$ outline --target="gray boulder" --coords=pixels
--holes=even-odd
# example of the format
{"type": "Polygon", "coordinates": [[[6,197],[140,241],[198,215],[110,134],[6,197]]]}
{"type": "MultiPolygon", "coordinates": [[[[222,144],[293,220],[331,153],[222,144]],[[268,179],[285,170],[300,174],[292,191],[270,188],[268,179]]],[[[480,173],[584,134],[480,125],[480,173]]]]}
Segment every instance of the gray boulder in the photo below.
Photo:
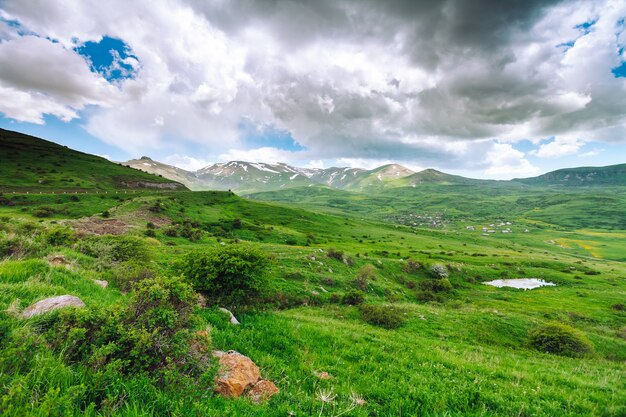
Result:
{"type": "Polygon", "coordinates": [[[22,318],[28,318],[54,310],[67,307],[74,307],[81,308],[85,307],[84,302],[78,297],[70,295],[62,295],[41,300],[33,304],[25,309],[22,314],[22,318]]]}

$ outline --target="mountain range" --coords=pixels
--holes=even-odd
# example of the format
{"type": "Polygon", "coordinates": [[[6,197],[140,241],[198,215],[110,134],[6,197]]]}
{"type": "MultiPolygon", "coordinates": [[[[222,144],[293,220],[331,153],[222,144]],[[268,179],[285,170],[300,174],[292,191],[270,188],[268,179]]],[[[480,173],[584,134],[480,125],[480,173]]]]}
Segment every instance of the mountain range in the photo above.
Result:
{"type": "Polygon", "coordinates": [[[324,169],[300,168],[281,163],[274,164],[237,161],[214,164],[195,171],[189,171],[154,160],[146,156],[121,163],[114,163],[100,157],[76,151],[52,142],[17,132],[0,129],[0,174],[6,181],[0,184],[0,191],[22,190],[41,191],[51,189],[69,191],[141,188],[180,189],[188,188],[192,190],[231,190],[241,194],[248,194],[314,186],[353,192],[371,192],[429,185],[464,185],[498,187],[526,187],[547,186],[551,187],[626,186],[626,164],[601,167],[583,167],[562,169],[531,178],[521,178],[505,181],[473,179],[448,174],[432,169],[416,172],[397,164],[387,164],[371,170],[346,167],[335,167],[324,169]]]}
{"type": "Polygon", "coordinates": [[[401,165],[395,164],[384,165],[371,170],[345,167],[335,167],[324,169],[300,168],[281,163],[276,164],[235,161],[214,164],[195,171],[188,171],[144,157],[127,161],[124,165],[182,183],[192,190],[230,190],[243,194],[319,185],[341,190],[360,192],[405,187],[415,187],[425,184],[453,185],[524,186],[563,186],[626,185],[626,164],[622,164],[604,167],[582,167],[557,170],[537,177],[521,178],[505,181],[474,179],[448,174],[432,169],[415,172],[401,165]]]}

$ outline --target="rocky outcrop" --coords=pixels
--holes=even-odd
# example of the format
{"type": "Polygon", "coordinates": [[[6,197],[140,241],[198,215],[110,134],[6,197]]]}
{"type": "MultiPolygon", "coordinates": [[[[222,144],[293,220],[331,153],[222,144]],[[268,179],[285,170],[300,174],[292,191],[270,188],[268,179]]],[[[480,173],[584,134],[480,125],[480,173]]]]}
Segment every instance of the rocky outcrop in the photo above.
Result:
{"type": "Polygon", "coordinates": [[[81,308],[85,307],[84,302],[78,297],[70,295],[63,295],[61,296],[47,298],[39,301],[26,308],[22,313],[22,318],[28,318],[62,308],[69,307],[74,307],[81,308]]]}
{"type": "Polygon", "coordinates": [[[212,352],[212,355],[219,360],[219,370],[215,380],[215,389],[216,393],[225,397],[229,397],[236,398],[242,396],[245,392],[247,398],[256,403],[260,403],[280,392],[273,382],[261,379],[261,375],[258,367],[250,358],[238,352],[232,350],[227,352],[219,351],[212,352]]]}
{"type": "Polygon", "coordinates": [[[230,351],[226,352],[218,351],[213,352],[213,356],[219,359],[220,369],[215,381],[216,385],[216,392],[221,395],[227,397],[239,397],[248,389],[255,385],[261,378],[259,369],[250,358],[235,351],[230,351]]]}
{"type": "Polygon", "coordinates": [[[161,189],[165,189],[174,190],[185,189],[186,187],[180,183],[170,182],[158,182],[136,181],[131,182],[121,182],[121,186],[122,185],[129,188],[138,188],[161,189]]]}

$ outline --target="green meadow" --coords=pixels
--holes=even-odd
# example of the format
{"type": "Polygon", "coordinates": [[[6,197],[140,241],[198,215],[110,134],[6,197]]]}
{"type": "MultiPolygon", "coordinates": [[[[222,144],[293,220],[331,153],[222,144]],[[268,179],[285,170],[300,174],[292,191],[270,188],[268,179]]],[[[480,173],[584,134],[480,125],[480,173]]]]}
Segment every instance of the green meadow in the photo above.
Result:
{"type": "MultiPolygon", "coordinates": [[[[355,193],[344,197],[352,207],[340,210],[314,196],[300,204],[245,199],[227,192],[113,192],[105,194],[5,194],[0,213],[0,347],[1,415],[184,416],[214,415],[251,416],[376,416],[424,415],[429,416],[619,416],[625,414],[626,302],[625,232],[618,220],[611,225],[571,216],[584,227],[568,227],[569,217],[558,223],[555,205],[525,210],[516,206],[512,191],[504,192],[502,207],[517,207],[512,210],[493,207],[500,197],[497,191],[480,207],[459,201],[456,193],[419,201],[396,195],[395,213],[355,193]],[[211,365],[199,373],[174,364],[144,368],[150,352],[119,349],[114,338],[105,343],[93,323],[108,329],[110,320],[132,307],[140,284],[166,276],[185,282],[180,266],[187,256],[233,246],[255,247],[268,256],[270,266],[264,273],[263,287],[241,299],[219,299],[194,307],[184,331],[208,330],[211,349],[240,351],[258,364],[264,377],[275,382],[281,392],[261,406],[244,399],[224,399],[213,393],[211,365]],[[542,351],[530,340],[533,330],[552,323],[566,325],[583,335],[593,348],[574,356],[542,351]],[[30,319],[20,319],[20,311],[37,300],[62,293],[76,295],[85,302],[88,313],[71,313],[61,310],[30,319]],[[537,277],[557,285],[528,291],[483,285],[486,280],[537,277]],[[441,218],[437,227],[407,220],[407,214],[426,215],[441,218]],[[234,327],[217,307],[228,306],[242,323],[234,327]],[[458,202],[445,217],[435,214],[452,201],[458,202]],[[89,356],[82,351],[86,343],[101,347],[89,356]],[[482,227],[492,224],[498,232],[483,236],[482,227]],[[94,284],[95,279],[109,281],[107,289],[94,284]],[[446,278],[434,271],[443,267],[446,278]]],[[[112,327],[122,340],[133,340],[124,329],[112,327]]],[[[596,208],[610,214],[617,208],[608,205],[596,208]]],[[[581,201],[566,195],[564,201],[581,201]]]]}

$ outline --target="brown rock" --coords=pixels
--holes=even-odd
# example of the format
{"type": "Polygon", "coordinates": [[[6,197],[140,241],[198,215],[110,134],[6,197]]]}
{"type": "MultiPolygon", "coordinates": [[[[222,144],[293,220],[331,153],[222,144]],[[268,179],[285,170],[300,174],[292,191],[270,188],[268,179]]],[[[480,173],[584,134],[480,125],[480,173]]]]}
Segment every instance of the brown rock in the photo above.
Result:
{"type": "Polygon", "coordinates": [[[215,391],[219,394],[225,397],[239,397],[249,388],[255,385],[261,378],[259,369],[251,359],[233,350],[227,352],[217,351],[213,351],[213,356],[219,359],[220,368],[215,380],[215,391]]]}
{"type": "Polygon", "coordinates": [[[61,308],[68,307],[75,307],[80,308],[85,307],[84,302],[78,297],[70,295],[63,295],[61,296],[53,297],[41,300],[28,307],[23,311],[22,316],[23,318],[27,318],[61,308]]]}
{"type": "Polygon", "coordinates": [[[247,392],[246,397],[256,404],[262,403],[266,401],[271,397],[279,392],[279,391],[275,384],[268,380],[260,380],[247,392]]]}

